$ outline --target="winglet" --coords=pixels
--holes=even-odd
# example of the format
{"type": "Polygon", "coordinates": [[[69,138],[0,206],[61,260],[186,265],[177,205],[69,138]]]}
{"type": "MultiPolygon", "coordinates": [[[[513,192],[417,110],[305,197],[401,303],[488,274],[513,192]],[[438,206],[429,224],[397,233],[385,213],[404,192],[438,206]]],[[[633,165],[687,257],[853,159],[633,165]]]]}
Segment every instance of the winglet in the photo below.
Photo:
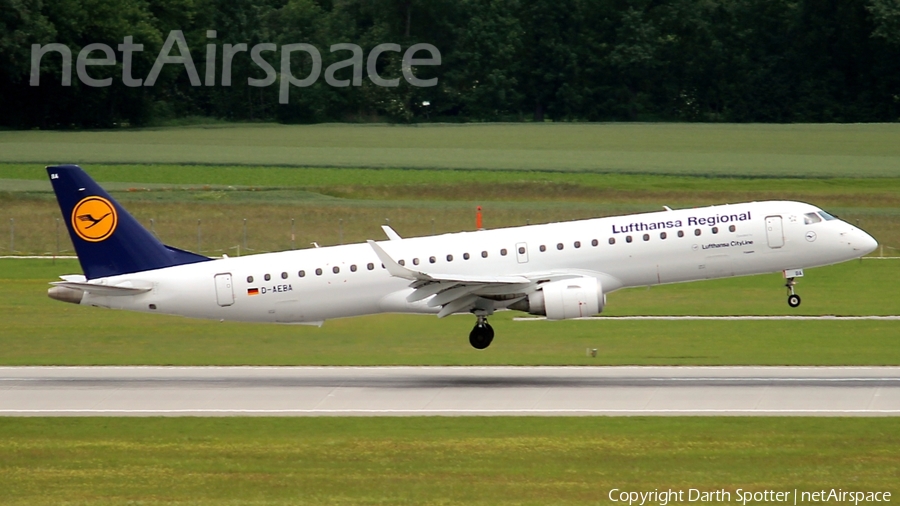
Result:
{"type": "Polygon", "coordinates": [[[431,278],[423,273],[410,270],[399,264],[389,255],[373,240],[368,240],[367,242],[373,249],[390,274],[393,276],[411,280],[427,280],[431,278]]]}
{"type": "Polygon", "coordinates": [[[402,237],[388,225],[382,225],[381,227],[385,233],[388,238],[392,241],[397,240],[402,240],[402,237]]]}

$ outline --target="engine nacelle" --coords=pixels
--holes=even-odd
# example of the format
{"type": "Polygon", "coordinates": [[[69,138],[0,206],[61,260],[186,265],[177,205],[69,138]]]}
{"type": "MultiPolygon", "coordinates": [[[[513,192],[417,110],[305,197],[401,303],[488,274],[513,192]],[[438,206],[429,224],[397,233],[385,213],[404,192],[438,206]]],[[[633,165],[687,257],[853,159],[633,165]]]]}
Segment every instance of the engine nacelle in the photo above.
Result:
{"type": "Polygon", "coordinates": [[[601,284],[597,278],[589,277],[582,277],[546,283],[541,285],[541,289],[529,295],[526,301],[522,301],[511,306],[509,308],[523,310],[536,315],[544,315],[551,320],[557,320],[592,316],[601,312],[605,304],[605,296],[602,290],[601,284]]]}

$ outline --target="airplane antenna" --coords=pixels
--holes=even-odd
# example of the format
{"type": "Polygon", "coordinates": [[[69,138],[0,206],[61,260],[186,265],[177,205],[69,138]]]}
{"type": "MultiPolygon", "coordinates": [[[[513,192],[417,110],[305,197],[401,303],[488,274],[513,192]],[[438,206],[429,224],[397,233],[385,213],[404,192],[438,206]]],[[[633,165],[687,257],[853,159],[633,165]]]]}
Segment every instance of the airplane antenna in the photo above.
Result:
{"type": "Polygon", "coordinates": [[[672,211],[672,210],[669,206],[665,206],[664,204],[663,208],[667,211],[672,211]]]}
{"type": "Polygon", "coordinates": [[[482,210],[481,206],[477,206],[476,219],[476,229],[479,230],[483,230],[482,221],[482,210]]]}

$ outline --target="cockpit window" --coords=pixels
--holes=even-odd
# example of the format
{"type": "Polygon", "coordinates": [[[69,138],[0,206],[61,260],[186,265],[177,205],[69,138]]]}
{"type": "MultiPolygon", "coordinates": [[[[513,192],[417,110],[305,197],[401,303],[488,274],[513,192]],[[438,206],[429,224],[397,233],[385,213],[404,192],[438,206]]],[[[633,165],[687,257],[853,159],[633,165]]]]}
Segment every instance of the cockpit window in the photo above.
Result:
{"type": "Polygon", "coordinates": [[[818,213],[824,220],[829,221],[837,219],[837,218],[824,211],[821,211],[818,213]]]}
{"type": "Polygon", "coordinates": [[[806,213],[804,216],[804,223],[808,225],[820,222],[823,220],[815,213],[806,213]]]}

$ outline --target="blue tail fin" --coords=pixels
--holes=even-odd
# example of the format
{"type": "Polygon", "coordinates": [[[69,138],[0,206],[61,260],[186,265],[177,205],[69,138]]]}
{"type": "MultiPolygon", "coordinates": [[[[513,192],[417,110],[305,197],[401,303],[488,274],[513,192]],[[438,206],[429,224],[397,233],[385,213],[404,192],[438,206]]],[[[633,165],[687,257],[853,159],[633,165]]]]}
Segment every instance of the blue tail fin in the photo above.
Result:
{"type": "Polygon", "coordinates": [[[86,278],[91,279],[155,269],[210,260],[206,257],[167,246],[161,243],[80,168],[74,165],[46,167],[72,241],[86,278]]]}

